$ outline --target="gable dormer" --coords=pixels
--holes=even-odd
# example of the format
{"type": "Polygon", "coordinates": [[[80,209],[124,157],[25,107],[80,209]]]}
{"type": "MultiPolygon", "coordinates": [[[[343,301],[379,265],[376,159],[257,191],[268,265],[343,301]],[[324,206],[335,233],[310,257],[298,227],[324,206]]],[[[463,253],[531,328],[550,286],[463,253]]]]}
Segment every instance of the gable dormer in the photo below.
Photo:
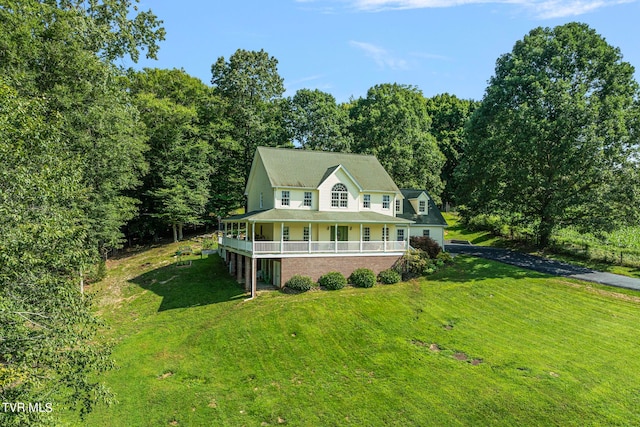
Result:
{"type": "Polygon", "coordinates": [[[428,215],[429,203],[429,198],[427,194],[423,191],[417,197],[409,198],[409,201],[415,212],[419,215],[428,215]]]}
{"type": "Polygon", "coordinates": [[[319,196],[319,211],[330,211],[335,210],[355,212],[359,210],[359,197],[362,187],[342,164],[327,169],[320,182],[317,188],[319,196]]]}

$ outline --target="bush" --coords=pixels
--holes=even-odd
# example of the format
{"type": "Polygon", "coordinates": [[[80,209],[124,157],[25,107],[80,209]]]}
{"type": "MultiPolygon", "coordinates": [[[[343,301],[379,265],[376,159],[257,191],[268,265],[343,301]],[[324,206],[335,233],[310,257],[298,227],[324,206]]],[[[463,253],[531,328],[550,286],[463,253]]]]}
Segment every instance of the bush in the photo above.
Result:
{"type": "Polygon", "coordinates": [[[401,275],[396,271],[392,269],[382,270],[378,275],[378,281],[383,284],[393,284],[398,283],[401,279],[401,275]]]}
{"type": "Polygon", "coordinates": [[[423,236],[425,237],[411,237],[410,244],[413,248],[422,250],[428,254],[429,258],[437,258],[438,254],[442,252],[442,248],[440,246],[436,241],[429,237],[423,236]]]}
{"type": "Polygon", "coordinates": [[[453,257],[447,252],[441,252],[437,257],[438,260],[442,260],[445,264],[449,264],[453,263],[453,257]]]}
{"type": "Polygon", "coordinates": [[[350,275],[349,280],[350,283],[358,287],[369,288],[374,286],[376,282],[376,277],[375,273],[371,270],[367,268],[358,268],[350,275]]]}
{"type": "Polygon", "coordinates": [[[313,288],[315,284],[311,278],[312,277],[299,275],[295,275],[289,279],[285,284],[285,286],[291,289],[302,291],[307,291],[313,288]]]}
{"type": "Polygon", "coordinates": [[[325,287],[330,290],[336,290],[344,288],[347,283],[347,279],[339,272],[330,272],[322,276],[318,281],[318,285],[325,287]]]}

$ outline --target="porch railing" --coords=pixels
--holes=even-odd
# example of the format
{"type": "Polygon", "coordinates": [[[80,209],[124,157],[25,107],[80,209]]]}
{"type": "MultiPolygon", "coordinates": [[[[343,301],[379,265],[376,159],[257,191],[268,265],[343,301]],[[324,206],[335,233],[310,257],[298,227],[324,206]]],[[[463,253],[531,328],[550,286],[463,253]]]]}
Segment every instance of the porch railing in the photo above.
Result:
{"type": "Polygon", "coordinates": [[[325,253],[329,254],[334,253],[371,253],[399,252],[407,250],[407,241],[337,241],[286,241],[282,242],[278,241],[248,241],[225,237],[223,237],[221,244],[230,249],[235,249],[258,254],[282,254],[325,253]]]}

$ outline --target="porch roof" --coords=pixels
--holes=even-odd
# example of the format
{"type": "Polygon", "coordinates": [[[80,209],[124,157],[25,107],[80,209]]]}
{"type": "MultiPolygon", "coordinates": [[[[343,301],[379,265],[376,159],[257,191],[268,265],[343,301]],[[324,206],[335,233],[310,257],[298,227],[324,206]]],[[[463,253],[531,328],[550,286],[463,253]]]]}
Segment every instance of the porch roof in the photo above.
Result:
{"type": "Polygon", "coordinates": [[[224,222],[235,222],[239,221],[256,222],[284,222],[329,223],[371,223],[408,225],[414,223],[412,220],[380,214],[375,212],[347,212],[325,211],[299,210],[289,209],[269,209],[271,210],[255,211],[229,217],[222,220],[224,222]]]}

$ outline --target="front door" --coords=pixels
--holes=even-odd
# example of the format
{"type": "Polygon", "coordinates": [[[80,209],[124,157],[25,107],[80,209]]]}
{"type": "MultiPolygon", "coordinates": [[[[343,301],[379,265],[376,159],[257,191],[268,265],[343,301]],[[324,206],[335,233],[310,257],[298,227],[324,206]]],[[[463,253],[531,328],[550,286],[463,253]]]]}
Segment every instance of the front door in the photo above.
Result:
{"type": "MultiPolygon", "coordinates": [[[[338,226],[337,229],[337,240],[340,241],[348,241],[348,226],[338,226]]],[[[332,225],[331,230],[331,241],[335,241],[336,239],[336,227],[332,225]]]]}

